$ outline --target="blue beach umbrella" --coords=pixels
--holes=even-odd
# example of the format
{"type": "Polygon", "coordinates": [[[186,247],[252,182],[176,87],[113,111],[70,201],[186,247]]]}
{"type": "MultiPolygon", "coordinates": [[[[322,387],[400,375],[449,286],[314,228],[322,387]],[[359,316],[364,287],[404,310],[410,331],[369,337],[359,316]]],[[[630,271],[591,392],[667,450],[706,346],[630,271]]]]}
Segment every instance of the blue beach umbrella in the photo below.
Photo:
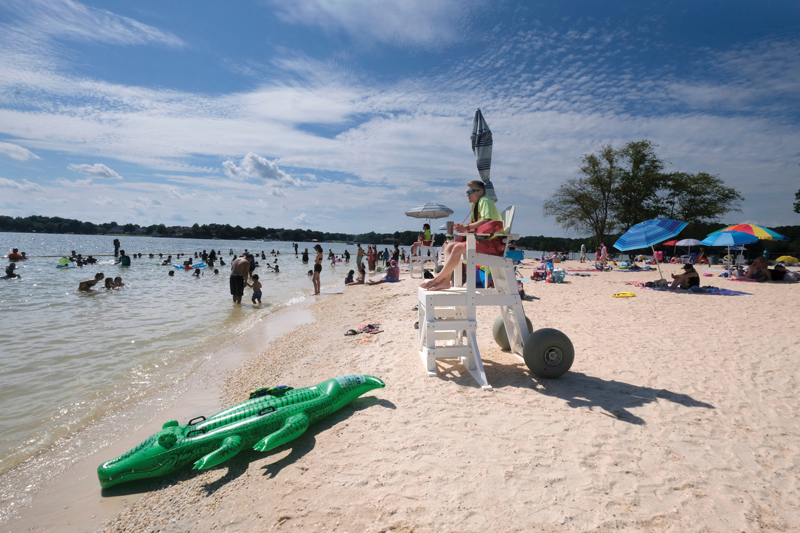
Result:
{"type": "Polygon", "coordinates": [[[472,149],[476,157],[476,164],[481,179],[484,183],[486,194],[492,201],[496,202],[497,198],[494,187],[490,179],[491,162],[493,145],[492,133],[482,114],[479,107],[475,113],[471,138],[472,149]]]}
{"type": "MultiPolygon", "coordinates": [[[[728,248],[728,255],[730,258],[730,251],[731,247],[755,242],[759,240],[758,236],[747,233],[736,231],[718,231],[707,236],[701,243],[701,244],[709,246],[724,246],[728,248]]],[[[732,263],[732,259],[728,260],[732,263]]]]}
{"type": "Polygon", "coordinates": [[[700,243],[707,246],[722,246],[729,247],[751,243],[760,239],[757,236],[742,232],[734,231],[723,231],[710,234],[700,243]]]}
{"type": "MultiPolygon", "coordinates": [[[[651,247],[655,258],[655,251],[653,246],[679,234],[685,227],[687,223],[675,220],[663,218],[658,218],[639,223],[630,228],[626,233],[622,235],[614,245],[614,247],[621,251],[625,251],[651,247]]],[[[663,278],[660,268],[660,263],[656,261],[659,273],[659,276],[663,278]]]]}

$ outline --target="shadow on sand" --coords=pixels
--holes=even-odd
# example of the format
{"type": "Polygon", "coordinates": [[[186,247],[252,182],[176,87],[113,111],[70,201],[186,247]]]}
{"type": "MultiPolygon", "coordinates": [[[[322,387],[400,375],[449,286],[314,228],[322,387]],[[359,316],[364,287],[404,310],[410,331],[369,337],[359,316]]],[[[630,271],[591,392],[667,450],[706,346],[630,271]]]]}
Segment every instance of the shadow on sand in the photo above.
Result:
{"type": "MultiPolygon", "coordinates": [[[[577,372],[570,372],[557,379],[546,379],[533,376],[524,363],[510,364],[500,364],[484,360],[484,366],[488,382],[496,389],[512,387],[532,389],[544,395],[565,400],[570,407],[577,408],[600,409],[605,415],[621,421],[637,425],[646,425],[645,421],[629,411],[660,399],[669,401],[688,407],[714,409],[713,405],[696,400],[687,395],[663,389],[657,389],[614,380],[606,380],[577,372]]],[[[452,381],[464,387],[478,388],[477,383],[461,364],[445,365],[437,362],[440,379],[452,381]]]]}
{"type": "MultiPolygon", "coordinates": [[[[231,481],[236,479],[246,472],[251,462],[272,455],[279,454],[287,449],[292,449],[287,456],[263,467],[264,475],[270,478],[276,477],[285,467],[289,466],[313,450],[316,444],[316,435],[328,430],[346,420],[356,412],[376,406],[392,409],[397,409],[392,402],[372,396],[365,396],[354,401],[337,412],[309,427],[306,433],[291,442],[269,451],[266,454],[252,450],[243,451],[234,458],[209,470],[227,469],[226,475],[205,485],[200,489],[205,496],[212,495],[231,481]]],[[[101,490],[101,496],[106,497],[121,496],[153,491],[163,489],[191,479],[204,472],[190,469],[160,479],[138,480],[101,490]]]]}

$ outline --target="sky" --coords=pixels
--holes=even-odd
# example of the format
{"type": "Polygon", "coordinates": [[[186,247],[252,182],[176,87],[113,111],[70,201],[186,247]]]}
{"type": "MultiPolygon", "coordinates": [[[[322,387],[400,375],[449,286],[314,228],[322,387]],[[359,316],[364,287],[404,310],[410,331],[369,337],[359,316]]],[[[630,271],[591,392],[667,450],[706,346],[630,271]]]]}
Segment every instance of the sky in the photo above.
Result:
{"type": "Polygon", "coordinates": [[[501,208],[516,205],[515,234],[571,236],[542,214],[542,205],[565,180],[579,176],[579,159],[603,147],[649,138],[671,171],[716,174],[745,197],[740,213],[729,213],[722,222],[749,222],[772,226],[800,224],[792,206],[800,175],[800,2],[647,2],[456,0],[261,0],[252,2],[0,0],[0,214],[60,216],[95,222],[182,225],[218,223],[356,233],[420,229],[420,222],[403,213],[428,200],[449,206],[457,223],[467,216],[466,182],[479,178],[470,141],[474,111],[480,107],[495,139],[491,173],[501,208]]]}

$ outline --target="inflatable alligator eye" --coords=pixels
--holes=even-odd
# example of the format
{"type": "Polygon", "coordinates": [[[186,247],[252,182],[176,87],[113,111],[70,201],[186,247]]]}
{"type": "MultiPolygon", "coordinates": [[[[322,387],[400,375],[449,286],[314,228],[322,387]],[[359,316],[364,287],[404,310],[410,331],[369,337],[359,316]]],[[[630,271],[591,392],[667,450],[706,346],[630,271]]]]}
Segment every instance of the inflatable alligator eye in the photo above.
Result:
{"type": "Polygon", "coordinates": [[[165,429],[171,427],[175,427],[179,425],[178,421],[176,420],[172,420],[165,422],[162,427],[162,429],[165,429]]]}
{"type": "Polygon", "coordinates": [[[176,443],[177,439],[176,435],[170,433],[159,435],[158,442],[163,448],[168,449],[172,447],[176,443]]]}

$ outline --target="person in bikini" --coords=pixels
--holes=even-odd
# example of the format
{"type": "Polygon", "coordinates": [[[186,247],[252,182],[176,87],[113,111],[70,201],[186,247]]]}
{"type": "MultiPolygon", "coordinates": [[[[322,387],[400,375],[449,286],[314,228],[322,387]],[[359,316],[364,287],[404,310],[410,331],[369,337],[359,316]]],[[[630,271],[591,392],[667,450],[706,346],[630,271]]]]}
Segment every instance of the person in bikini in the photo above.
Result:
{"type": "Polygon", "coordinates": [[[320,275],[322,270],[323,252],[323,248],[318,244],[313,247],[317,252],[314,262],[314,269],[312,278],[312,282],[314,287],[314,295],[320,294],[320,288],[321,284],[320,279],[320,275]]]}

